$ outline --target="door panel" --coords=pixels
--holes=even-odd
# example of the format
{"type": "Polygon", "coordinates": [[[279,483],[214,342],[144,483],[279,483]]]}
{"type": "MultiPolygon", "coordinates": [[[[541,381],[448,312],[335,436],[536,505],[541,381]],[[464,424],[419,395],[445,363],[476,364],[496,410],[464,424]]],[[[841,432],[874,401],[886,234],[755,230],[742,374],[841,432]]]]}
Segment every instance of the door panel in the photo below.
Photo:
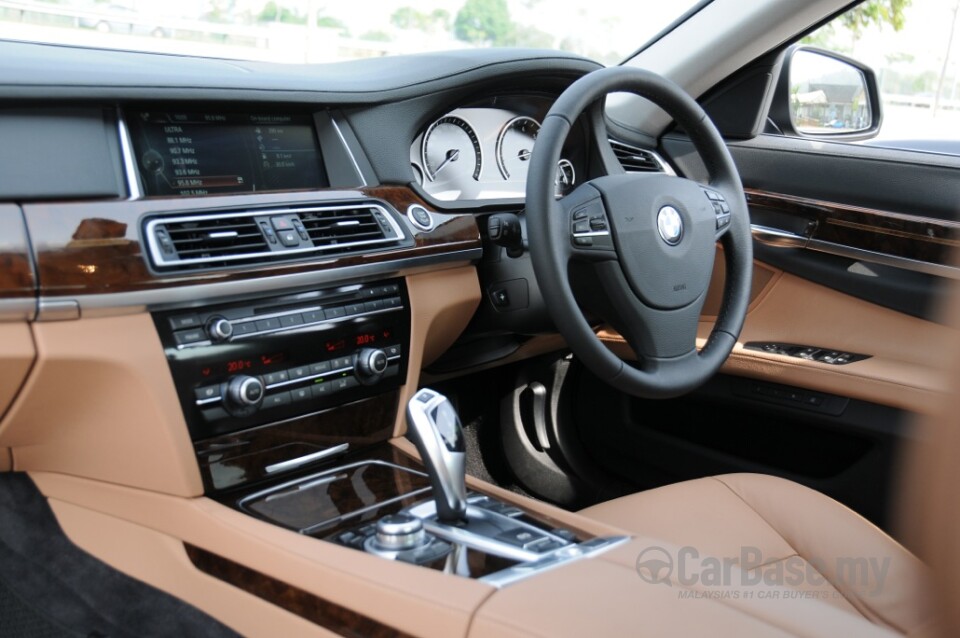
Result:
{"type": "MultiPolygon", "coordinates": [[[[726,373],[820,391],[921,413],[929,410],[940,392],[946,389],[944,370],[947,364],[941,345],[952,337],[950,328],[878,306],[803,279],[789,273],[783,273],[773,280],[749,312],[740,338],[722,371],[726,373]],[[868,359],[844,365],[836,365],[743,348],[749,342],[773,342],[811,346],[817,348],[870,355],[868,359]]],[[[625,359],[633,355],[621,337],[612,331],[604,331],[599,334],[606,344],[625,359]]],[[[714,324],[708,319],[700,323],[700,343],[704,343],[714,324]]]]}

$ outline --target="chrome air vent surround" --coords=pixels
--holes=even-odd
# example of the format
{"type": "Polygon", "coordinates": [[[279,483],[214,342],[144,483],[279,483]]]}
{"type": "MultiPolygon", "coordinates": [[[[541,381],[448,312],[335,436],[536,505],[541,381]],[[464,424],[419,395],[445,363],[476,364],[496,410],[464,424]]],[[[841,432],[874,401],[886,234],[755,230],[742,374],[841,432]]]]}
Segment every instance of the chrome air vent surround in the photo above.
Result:
{"type": "Polygon", "coordinates": [[[626,172],[658,172],[675,175],[673,169],[655,152],[637,147],[613,139],[607,138],[614,153],[621,165],[626,172]]]}
{"type": "Polygon", "coordinates": [[[152,266],[159,271],[177,271],[265,264],[317,255],[329,256],[370,251],[404,245],[406,238],[394,215],[379,203],[364,202],[317,206],[303,206],[206,212],[186,215],[152,216],[144,220],[143,229],[152,266]]]}

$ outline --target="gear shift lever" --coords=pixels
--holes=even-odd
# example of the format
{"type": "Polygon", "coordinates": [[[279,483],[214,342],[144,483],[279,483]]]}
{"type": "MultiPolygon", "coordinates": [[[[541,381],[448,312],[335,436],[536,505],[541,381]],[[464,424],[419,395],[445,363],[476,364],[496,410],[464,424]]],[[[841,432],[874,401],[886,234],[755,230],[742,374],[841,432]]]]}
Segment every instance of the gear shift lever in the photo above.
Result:
{"type": "Polygon", "coordinates": [[[422,389],[413,396],[407,405],[408,428],[407,436],[416,446],[425,465],[432,485],[438,520],[448,523],[455,523],[464,519],[466,509],[465,464],[466,452],[462,429],[457,413],[447,397],[428,389],[422,389]]]}

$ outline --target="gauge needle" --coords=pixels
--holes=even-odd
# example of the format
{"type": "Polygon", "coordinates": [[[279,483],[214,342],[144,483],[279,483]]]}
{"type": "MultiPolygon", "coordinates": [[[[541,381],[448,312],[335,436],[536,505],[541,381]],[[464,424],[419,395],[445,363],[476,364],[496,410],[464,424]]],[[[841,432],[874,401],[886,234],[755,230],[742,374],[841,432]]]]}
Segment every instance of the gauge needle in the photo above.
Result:
{"type": "Polygon", "coordinates": [[[457,161],[460,155],[460,151],[457,149],[451,149],[447,151],[445,158],[441,164],[436,168],[434,172],[435,177],[448,163],[457,161]]]}

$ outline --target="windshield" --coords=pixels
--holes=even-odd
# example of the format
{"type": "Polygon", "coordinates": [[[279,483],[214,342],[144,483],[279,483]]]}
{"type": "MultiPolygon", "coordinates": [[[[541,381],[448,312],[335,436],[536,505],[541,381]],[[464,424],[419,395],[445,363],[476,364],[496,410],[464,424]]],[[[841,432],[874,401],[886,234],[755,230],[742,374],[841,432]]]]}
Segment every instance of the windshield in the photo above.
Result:
{"type": "Polygon", "coordinates": [[[337,3],[307,0],[0,0],[0,39],[56,43],[82,46],[291,63],[312,63],[476,47],[525,47],[557,49],[579,54],[610,65],[621,61],[696,4],[696,0],[665,2],[624,2],[620,0],[563,1],[553,0],[359,0],[337,3]]]}

